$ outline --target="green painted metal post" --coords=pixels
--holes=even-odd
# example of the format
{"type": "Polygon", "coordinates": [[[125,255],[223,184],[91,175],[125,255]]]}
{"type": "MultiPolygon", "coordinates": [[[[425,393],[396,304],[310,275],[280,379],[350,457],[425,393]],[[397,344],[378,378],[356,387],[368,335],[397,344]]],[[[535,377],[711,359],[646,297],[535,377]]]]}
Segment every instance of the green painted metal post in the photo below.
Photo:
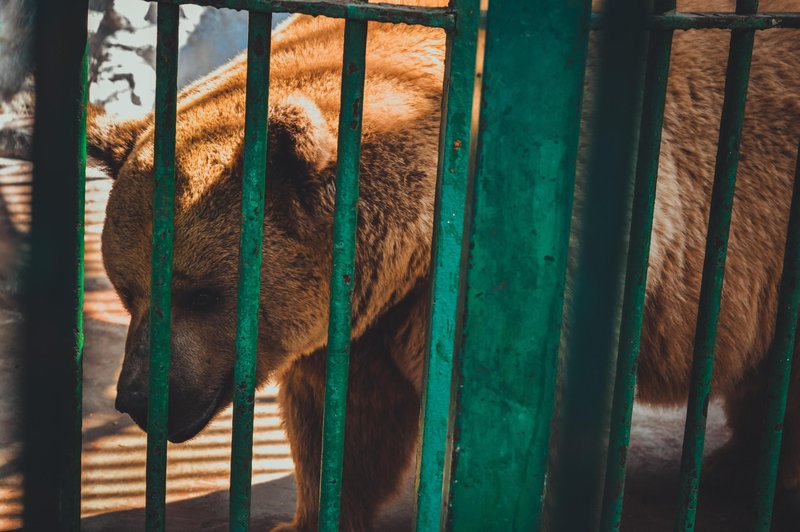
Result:
{"type": "Polygon", "coordinates": [[[351,332],[351,308],[356,246],[361,142],[362,110],[364,87],[367,21],[346,20],[345,27],[343,68],[338,138],[336,188],[336,202],[333,233],[333,263],[331,283],[323,436],[320,499],[320,531],[331,532],[338,530],[339,526],[347,389],[351,332]]]}
{"type": "Polygon", "coordinates": [[[769,361],[769,383],[767,399],[767,412],[762,434],[761,451],[759,457],[755,497],[755,519],[754,530],[758,532],[767,532],[771,530],[772,513],[780,455],[786,406],[791,377],[797,329],[798,311],[800,304],[800,146],[798,146],[797,168],[791,204],[787,238],[777,311],[777,319],[774,338],[769,361]]]}
{"type": "Polygon", "coordinates": [[[596,530],[600,525],[604,471],[607,457],[606,434],[609,424],[612,377],[618,338],[618,302],[622,294],[628,226],[626,216],[630,209],[635,170],[637,135],[640,119],[647,34],[642,27],[650,8],[639,0],[619,0],[606,3],[607,28],[598,37],[597,64],[592,66],[595,78],[593,130],[590,135],[588,163],[582,189],[583,211],[576,230],[577,258],[565,351],[565,392],[561,407],[562,420],[555,446],[558,458],[553,494],[555,506],[552,525],[554,530],[596,530]]]}
{"type": "Polygon", "coordinates": [[[150,332],[150,355],[147,433],[146,508],[146,528],[149,532],[164,531],[165,518],[168,400],[168,381],[170,358],[171,291],[173,240],[176,114],[179,10],[177,6],[163,4],[158,6],[157,24],[155,126],[154,155],[154,182],[152,248],[152,266],[149,328],[150,332]]]}
{"type": "Polygon", "coordinates": [[[24,401],[23,422],[24,524],[25,530],[80,530],[81,503],[82,358],[83,354],[84,206],[85,185],[87,70],[86,45],[87,1],[61,2],[50,0],[39,0],[36,4],[36,115],[33,158],[34,162],[30,250],[24,297],[25,318],[22,362],[25,381],[22,390],[24,401]]]}
{"type": "MultiPolygon", "coordinates": [[[[617,365],[607,459],[601,528],[605,532],[620,530],[627,460],[645,297],[649,252],[655,201],[665,102],[673,34],[671,29],[651,31],[649,39],[638,153],[634,190],[625,284],[618,347],[617,365]]],[[[675,10],[675,0],[657,0],[653,10],[656,14],[675,10]]]]}
{"type": "MultiPolygon", "coordinates": [[[[74,278],[71,283],[74,300],[73,317],[73,371],[70,386],[71,393],[67,403],[72,415],[66,416],[67,432],[72,443],[68,448],[69,457],[67,469],[61,489],[62,497],[62,512],[65,522],[69,522],[72,530],[80,530],[81,502],[81,487],[83,392],[83,353],[85,340],[83,325],[85,265],[85,200],[86,178],[86,130],[88,95],[88,48],[85,48],[80,68],[79,99],[80,97],[78,124],[79,129],[77,154],[78,180],[76,186],[76,212],[74,216],[75,245],[73,259],[73,272],[74,278]]],[[[79,3],[78,9],[84,9],[79,3]]]]}
{"type": "MultiPolygon", "coordinates": [[[[675,529],[682,532],[694,530],[705,436],[707,410],[711,389],[716,338],[731,216],[738,165],[741,134],[743,124],[754,38],[754,30],[734,30],[732,33],[720,130],[701,287],[693,359],[691,383],[683,443],[680,484],[680,505],[675,529]]],[[[758,5],[757,0],[737,0],[737,14],[755,13],[758,5]]]]}
{"type": "Polygon", "coordinates": [[[236,344],[237,357],[234,372],[234,397],[230,497],[230,530],[246,532],[249,528],[251,497],[253,429],[261,277],[265,187],[267,167],[267,136],[270,50],[272,14],[249,13],[247,73],[247,85],[242,186],[242,221],[240,239],[238,295],[238,318],[236,344]]]}
{"type": "Polygon", "coordinates": [[[574,177],[576,165],[590,7],[588,2],[572,0],[506,1],[489,3],[480,122],[469,234],[470,241],[458,383],[448,521],[451,530],[537,530],[542,508],[547,453],[554,396],[574,177]]]}
{"type": "Polygon", "coordinates": [[[428,356],[424,379],[425,387],[420,416],[420,448],[416,508],[416,529],[420,531],[439,530],[443,525],[445,493],[444,474],[448,465],[447,454],[454,352],[457,338],[457,315],[461,282],[461,264],[470,153],[470,140],[480,6],[480,0],[455,0],[451,6],[459,13],[457,28],[448,34],[442,117],[432,253],[432,303],[427,342],[428,356]]]}

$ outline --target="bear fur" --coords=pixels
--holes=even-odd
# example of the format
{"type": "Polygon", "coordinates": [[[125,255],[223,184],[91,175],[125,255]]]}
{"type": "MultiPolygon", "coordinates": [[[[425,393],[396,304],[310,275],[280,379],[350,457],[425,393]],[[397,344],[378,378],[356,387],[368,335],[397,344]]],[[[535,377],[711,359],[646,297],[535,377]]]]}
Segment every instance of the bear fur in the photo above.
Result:
{"type": "MultiPolygon", "coordinates": [[[[416,449],[426,321],[430,294],[429,271],[445,42],[441,29],[369,23],[356,270],[354,279],[352,345],[342,502],[343,530],[369,530],[379,507],[396,491],[416,449]]],[[[280,403],[295,463],[298,495],[295,520],[275,530],[315,530],[317,525],[321,434],[332,249],[331,244],[343,22],[296,15],[274,33],[271,58],[268,167],[259,335],[258,380],[276,379],[280,384],[280,403]]],[[[179,442],[196,435],[232,398],[246,64],[243,55],[179,93],[177,118],[175,226],[169,438],[179,442]]],[[[754,457],[765,394],[764,362],[772,340],[800,121],[800,38],[795,30],[774,30],[757,34],[718,334],[713,392],[724,399],[733,436],[718,460],[741,468],[754,457]]],[[[673,406],[686,400],[729,39],[729,31],[676,32],[666,108],[639,371],[638,401],[673,406]]],[[[115,124],[93,110],[89,122],[89,152],[115,176],[102,238],[106,271],[132,317],[116,404],[146,427],[147,331],[153,179],[153,118],[115,124]]],[[[780,482],[784,489],[800,489],[800,390],[795,386],[789,398],[780,482]]],[[[688,11],[733,11],[731,0],[690,0],[678,5],[688,11]]],[[[760,7],[768,11],[800,11],[800,0],[765,0],[760,7]]]]}

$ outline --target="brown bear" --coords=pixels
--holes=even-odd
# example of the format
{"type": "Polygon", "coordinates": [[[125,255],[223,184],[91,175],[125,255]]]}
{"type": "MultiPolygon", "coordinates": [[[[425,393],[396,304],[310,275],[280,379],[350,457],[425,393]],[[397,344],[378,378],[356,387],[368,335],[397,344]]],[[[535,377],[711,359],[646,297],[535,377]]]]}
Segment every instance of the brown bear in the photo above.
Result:
{"type": "MultiPolygon", "coordinates": [[[[379,506],[397,490],[402,473],[411,463],[416,442],[427,308],[430,294],[429,267],[445,41],[441,30],[371,23],[369,27],[351,357],[342,505],[343,530],[369,530],[379,506]]],[[[282,411],[295,462],[298,495],[295,519],[278,530],[313,530],[317,527],[321,438],[338,111],[340,91],[343,22],[295,15],[273,36],[269,115],[269,148],[259,341],[258,380],[278,380],[282,411]]],[[[241,56],[180,93],[177,118],[176,197],[169,439],[177,443],[193,437],[232,399],[246,62],[241,56]]],[[[757,38],[717,344],[714,392],[725,400],[733,437],[720,456],[742,466],[752,458],[764,401],[764,361],[772,337],[797,142],[800,137],[800,39],[794,30],[763,31],[757,38]]],[[[637,398],[650,404],[672,405],[686,401],[729,34],[721,31],[676,33],[664,130],[637,398]]],[[[91,112],[88,151],[115,176],[103,236],[103,255],[108,275],[132,317],[118,386],[117,407],[146,427],[149,286],[153,160],[153,119],[115,123],[91,112]]],[[[800,489],[800,389],[790,395],[780,481],[783,488],[800,489]]],[[[684,11],[733,10],[732,0],[681,2],[684,11]]],[[[800,11],[800,0],[763,1],[765,11],[800,11]]]]}

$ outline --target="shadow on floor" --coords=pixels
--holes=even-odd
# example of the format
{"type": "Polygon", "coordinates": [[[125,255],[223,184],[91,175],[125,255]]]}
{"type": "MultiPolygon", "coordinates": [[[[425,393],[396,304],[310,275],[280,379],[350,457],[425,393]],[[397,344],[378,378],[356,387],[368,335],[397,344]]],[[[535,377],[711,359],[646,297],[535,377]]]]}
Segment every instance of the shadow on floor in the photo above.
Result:
{"type": "MultiPolygon", "coordinates": [[[[228,490],[221,490],[199,497],[168,503],[166,513],[166,525],[169,530],[202,530],[211,532],[228,530],[228,490]]],[[[294,491],[295,487],[293,476],[289,475],[282,478],[253,486],[253,506],[250,525],[259,530],[268,530],[276,524],[291,519],[295,495],[294,491]]],[[[81,529],[87,532],[137,532],[143,530],[145,522],[145,512],[144,508],[107,513],[82,520],[81,529]]]]}
{"type": "MultiPolygon", "coordinates": [[[[177,501],[167,505],[166,516],[167,531],[188,531],[201,530],[209,532],[226,532],[228,528],[228,503],[229,499],[227,490],[221,490],[199,497],[177,501]]],[[[267,531],[277,524],[292,520],[295,501],[295,484],[293,474],[275,480],[254,485],[252,495],[251,526],[253,530],[267,531]]],[[[81,529],[85,532],[138,532],[143,529],[145,521],[145,509],[138,509],[108,513],[81,520],[81,529]]],[[[407,488],[404,494],[400,496],[383,511],[376,528],[382,532],[399,532],[412,530],[409,491],[407,488]]],[[[411,488],[413,484],[405,486],[411,488]]]]}

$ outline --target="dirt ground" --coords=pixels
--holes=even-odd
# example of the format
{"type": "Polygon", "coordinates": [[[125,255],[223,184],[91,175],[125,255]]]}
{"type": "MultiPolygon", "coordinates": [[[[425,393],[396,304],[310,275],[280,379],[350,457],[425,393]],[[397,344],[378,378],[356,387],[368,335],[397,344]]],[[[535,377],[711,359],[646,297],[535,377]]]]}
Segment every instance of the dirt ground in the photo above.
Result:
{"type": "MultiPolygon", "coordinates": [[[[90,172],[87,184],[86,281],[82,501],[84,531],[141,531],[144,521],[145,436],[130,420],[113,409],[116,379],[120,366],[128,319],[104,275],[99,253],[100,233],[110,181],[97,172],[90,172]]],[[[17,456],[20,446],[13,429],[17,407],[14,390],[19,369],[10,355],[16,348],[15,335],[22,319],[13,302],[16,283],[13,265],[13,234],[26,231],[29,219],[30,165],[18,161],[0,160],[0,287],[0,475],[0,530],[11,530],[20,526],[21,498],[17,456]]],[[[623,530],[656,532],[672,530],[677,498],[677,482],[684,414],[681,410],[656,410],[639,407],[635,410],[623,530]]],[[[206,530],[227,530],[231,413],[227,410],[193,441],[169,447],[167,529],[173,531],[206,530]]],[[[256,408],[254,452],[253,527],[258,530],[268,530],[271,525],[290,518],[294,507],[293,465],[285,435],[280,426],[274,386],[259,392],[256,408]]],[[[747,530],[750,516],[749,503],[734,488],[731,493],[702,493],[697,530],[718,532],[747,530]]],[[[402,495],[385,511],[377,530],[393,531],[411,530],[413,479],[409,477],[402,495]]],[[[711,406],[706,453],[720,446],[727,436],[721,407],[715,404],[711,406]]]]}

